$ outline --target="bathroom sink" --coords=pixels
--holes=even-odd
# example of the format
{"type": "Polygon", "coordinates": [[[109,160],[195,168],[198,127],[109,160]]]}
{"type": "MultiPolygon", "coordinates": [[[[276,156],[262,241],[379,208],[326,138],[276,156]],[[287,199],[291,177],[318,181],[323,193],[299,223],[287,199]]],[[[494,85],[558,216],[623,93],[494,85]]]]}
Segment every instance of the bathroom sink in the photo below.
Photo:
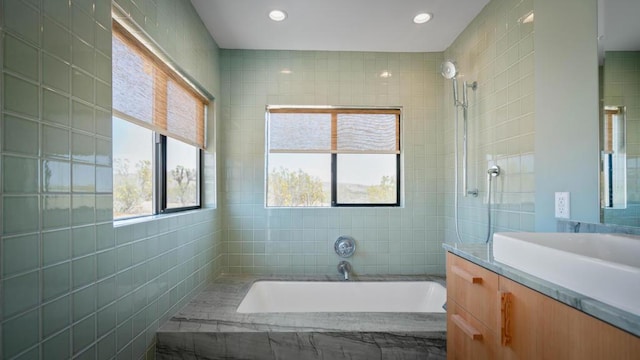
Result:
{"type": "Polygon", "coordinates": [[[621,234],[573,233],[517,233],[495,233],[493,239],[494,260],[514,268],[594,299],[640,316],[640,236],[621,234]]]}

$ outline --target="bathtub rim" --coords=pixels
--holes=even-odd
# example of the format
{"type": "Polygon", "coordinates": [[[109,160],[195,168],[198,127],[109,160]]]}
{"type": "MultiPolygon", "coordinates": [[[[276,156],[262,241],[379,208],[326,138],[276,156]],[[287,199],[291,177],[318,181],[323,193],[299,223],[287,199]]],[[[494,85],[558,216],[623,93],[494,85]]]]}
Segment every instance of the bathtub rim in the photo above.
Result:
{"type": "MultiPolygon", "coordinates": [[[[359,313],[445,313],[446,311],[443,305],[446,304],[446,286],[436,281],[418,280],[408,281],[404,279],[402,280],[368,281],[369,280],[347,281],[318,281],[282,280],[258,280],[254,281],[236,309],[238,313],[246,314],[255,313],[279,313],[283,314],[296,313],[348,313],[352,312],[359,313]],[[303,286],[314,283],[323,285],[335,284],[339,286],[359,285],[361,284],[366,287],[372,284],[382,284],[389,283],[396,287],[395,291],[402,291],[405,284],[417,283],[425,287],[427,291],[444,292],[436,295],[442,297],[442,303],[432,303],[431,305],[440,311],[399,311],[395,310],[385,311],[375,311],[351,310],[337,311],[333,310],[329,311],[314,310],[306,311],[247,311],[253,307],[263,308],[278,307],[282,305],[272,305],[273,300],[263,303],[260,299],[261,295],[275,291],[292,292],[297,292],[293,289],[279,287],[285,284],[300,284],[303,286]],[[258,298],[249,299],[253,291],[258,298]],[[267,288],[271,283],[274,288],[267,288]],[[435,290],[431,290],[434,286],[435,290]]],[[[331,307],[337,298],[329,297],[326,304],[316,305],[320,307],[331,307]]],[[[339,306],[354,307],[358,306],[353,304],[353,300],[347,298],[347,304],[339,306]]],[[[415,306],[419,299],[413,298],[415,300],[406,302],[406,306],[415,306]]],[[[283,298],[287,298],[283,301],[290,301],[290,299],[282,294],[277,294],[278,299],[276,303],[283,298]]],[[[380,305],[363,305],[363,307],[375,307],[380,305]]],[[[357,297],[362,295],[351,293],[351,296],[357,297]]],[[[397,306],[398,301],[391,305],[391,307],[397,306]]],[[[402,303],[406,299],[396,299],[402,303]]],[[[315,289],[307,289],[307,291],[318,291],[315,289]]],[[[377,294],[385,298],[386,294],[377,294]]],[[[366,302],[370,299],[360,299],[366,302]]],[[[373,288],[368,290],[376,292],[373,288]]],[[[393,288],[388,290],[393,292],[393,288]]]]}
{"type": "MultiPolygon", "coordinates": [[[[377,312],[341,313],[237,313],[236,309],[255,281],[342,281],[336,276],[314,275],[255,275],[223,274],[203,287],[201,291],[172,316],[159,326],[157,332],[207,332],[222,333],[245,332],[333,332],[337,333],[354,332],[385,332],[397,334],[427,334],[435,338],[444,338],[446,334],[446,313],[395,313],[377,312]]],[[[440,275],[361,275],[354,281],[435,281],[446,288],[445,276],[440,275]]]]}

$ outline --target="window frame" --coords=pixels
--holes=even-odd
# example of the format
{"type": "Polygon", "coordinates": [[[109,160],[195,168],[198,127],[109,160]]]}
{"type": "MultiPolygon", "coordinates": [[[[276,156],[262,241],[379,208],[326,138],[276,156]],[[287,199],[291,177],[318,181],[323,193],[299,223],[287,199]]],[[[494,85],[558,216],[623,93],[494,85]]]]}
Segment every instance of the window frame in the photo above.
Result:
{"type": "MultiPolygon", "coordinates": [[[[128,42],[132,44],[147,57],[168,74],[169,78],[179,84],[185,90],[199,98],[202,103],[202,112],[199,116],[203,127],[197,131],[202,131],[202,142],[199,146],[178,136],[171,136],[166,133],[167,129],[158,131],[155,126],[149,126],[146,122],[119,111],[115,108],[112,109],[112,121],[116,117],[133,125],[151,130],[153,136],[151,164],[152,168],[152,213],[148,214],[113,217],[114,222],[136,219],[142,219],[159,215],[202,209],[204,200],[204,147],[207,142],[207,123],[209,108],[213,103],[213,97],[193,82],[190,77],[178,68],[160,49],[155,47],[155,42],[138,37],[147,34],[142,34],[138,31],[131,31],[135,24],[119,22],[114,16],[113,23],[114,38],[116,30],[128,42]],[[196,160],[196,205],[192,205],[167,208],[169,196],[168,191],[167,160],[167,137],[193,147],[196,160]]],[[[154,95],[158,90],[154,86],[154,95]]],[[[154,96],[154,102],[158,100],[154,96]]],[[[154,117],[157,115],[154,110],[154,117]]]]}
{"type": "MultiPolygon", "coordinates": [[[[267,105],[265,115],[265,198],[265,208],[276,208],[299,209],[309,208],[372,207],[402,207],[402,182],[401,178],[402,170],[402,107],[349,107],[319,106],[287,106],[267,105]],[[331,151],[330,156],[330,199],[329,206],[270,206],[268,202],[269,166],[269,158],[270,154],[269,141],[270,137],[269,132],[270,113],[297,113],[301,114],[318,113],[330,113],[334,118],[338,114],[351,113],[368,114],[385,114],[394,113],[396,116],[396,122],[397,152],[395,155],[396,166],[395,173],[396,197],[395,203],[344,203],[338,202],[338,184],[337,180],[338,170],[338,158],[339,152],[331,151]]],[[[332,129],[332,148],[335,147],[335,129],[332,129]]],[[[291,151],[292,154],[304,154],[304,151],[295,152],[291,151]]],[[[376,154],[374,152],[367,154],[376,154]]]]}
{"type": "Polygon", "coordinates": [[[337,165],[338,161],[336,157],[340,154],[331,154],[331,207],[401,207],[401,183],[400,179],[401,171],[401,154],[396,154],[396,170],[395,174],[396,180],[396,203],[341,203],[337,201],[337,165]]]}
{"type": "Polygon", "coordinates": [[[168,195],[167,176],[167,136],[154,131],[155,139],[154,160],[156,165],[154,168],[154,207],[155,215],[173,213],[198,209],[202,209],[203,180],[204,158],[202,149],[196,148],[196,161],[197,165],[196,170],[196,178],[197,182],[196,187],[196,195],[197,205],[192,205],[188,206],[167,208],[168,195]]]}

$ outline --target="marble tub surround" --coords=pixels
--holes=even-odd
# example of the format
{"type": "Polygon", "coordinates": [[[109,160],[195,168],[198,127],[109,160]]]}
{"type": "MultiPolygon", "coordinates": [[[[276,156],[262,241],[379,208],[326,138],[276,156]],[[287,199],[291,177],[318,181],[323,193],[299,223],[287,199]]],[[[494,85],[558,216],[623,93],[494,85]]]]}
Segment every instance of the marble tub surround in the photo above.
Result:
{"type": "Polygon", "coordinates": [[[561,286],[542,279],[495,261],[492,249],[492,244],[476,243],[459,244],[455,243],[446,243],[442,245],[446,250],[487,269],[521,284],[594,317],[635,335],[640,337],[640,316],[631,313],[591,298],[561,286]]]}
{"type": "MultiPolygon", "coordinates": [[[[446,346],[446,313],[263,313],[243,314],[235,311],[253,283],[260,280],[321,281],[338,281],[336,276],[269,276],[223,275],[211,284],[157,331],[157,359],[213,359],[217,358],[234,359],[364,359],[444,359],[446,346]]],[[[444,285],[444,278],[427,276],[360,276],[355,281],[435,281],[444,285]]]]}

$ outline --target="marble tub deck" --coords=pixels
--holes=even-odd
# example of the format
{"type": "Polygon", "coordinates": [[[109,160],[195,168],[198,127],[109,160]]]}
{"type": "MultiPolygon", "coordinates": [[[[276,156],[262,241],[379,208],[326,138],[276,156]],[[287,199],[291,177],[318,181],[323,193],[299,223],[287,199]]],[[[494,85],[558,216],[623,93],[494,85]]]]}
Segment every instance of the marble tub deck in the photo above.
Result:
{"type": "MultiPolygon", "coordinates": [[[[259,280],[324,281],[339,281],[335,276],[269,276],[223,275],[208,286],[179,312],[159,328],[157,334],[156,355],[158,359],[365,359],[444,359],[446,355],[446,313],[263,313],[245,314],[237,313],[236,309],[253,283],[259,280]]],[[[435,281],[444,285],[444,277],[422,276],[360,276],[353,281],[435,281]]]]}

